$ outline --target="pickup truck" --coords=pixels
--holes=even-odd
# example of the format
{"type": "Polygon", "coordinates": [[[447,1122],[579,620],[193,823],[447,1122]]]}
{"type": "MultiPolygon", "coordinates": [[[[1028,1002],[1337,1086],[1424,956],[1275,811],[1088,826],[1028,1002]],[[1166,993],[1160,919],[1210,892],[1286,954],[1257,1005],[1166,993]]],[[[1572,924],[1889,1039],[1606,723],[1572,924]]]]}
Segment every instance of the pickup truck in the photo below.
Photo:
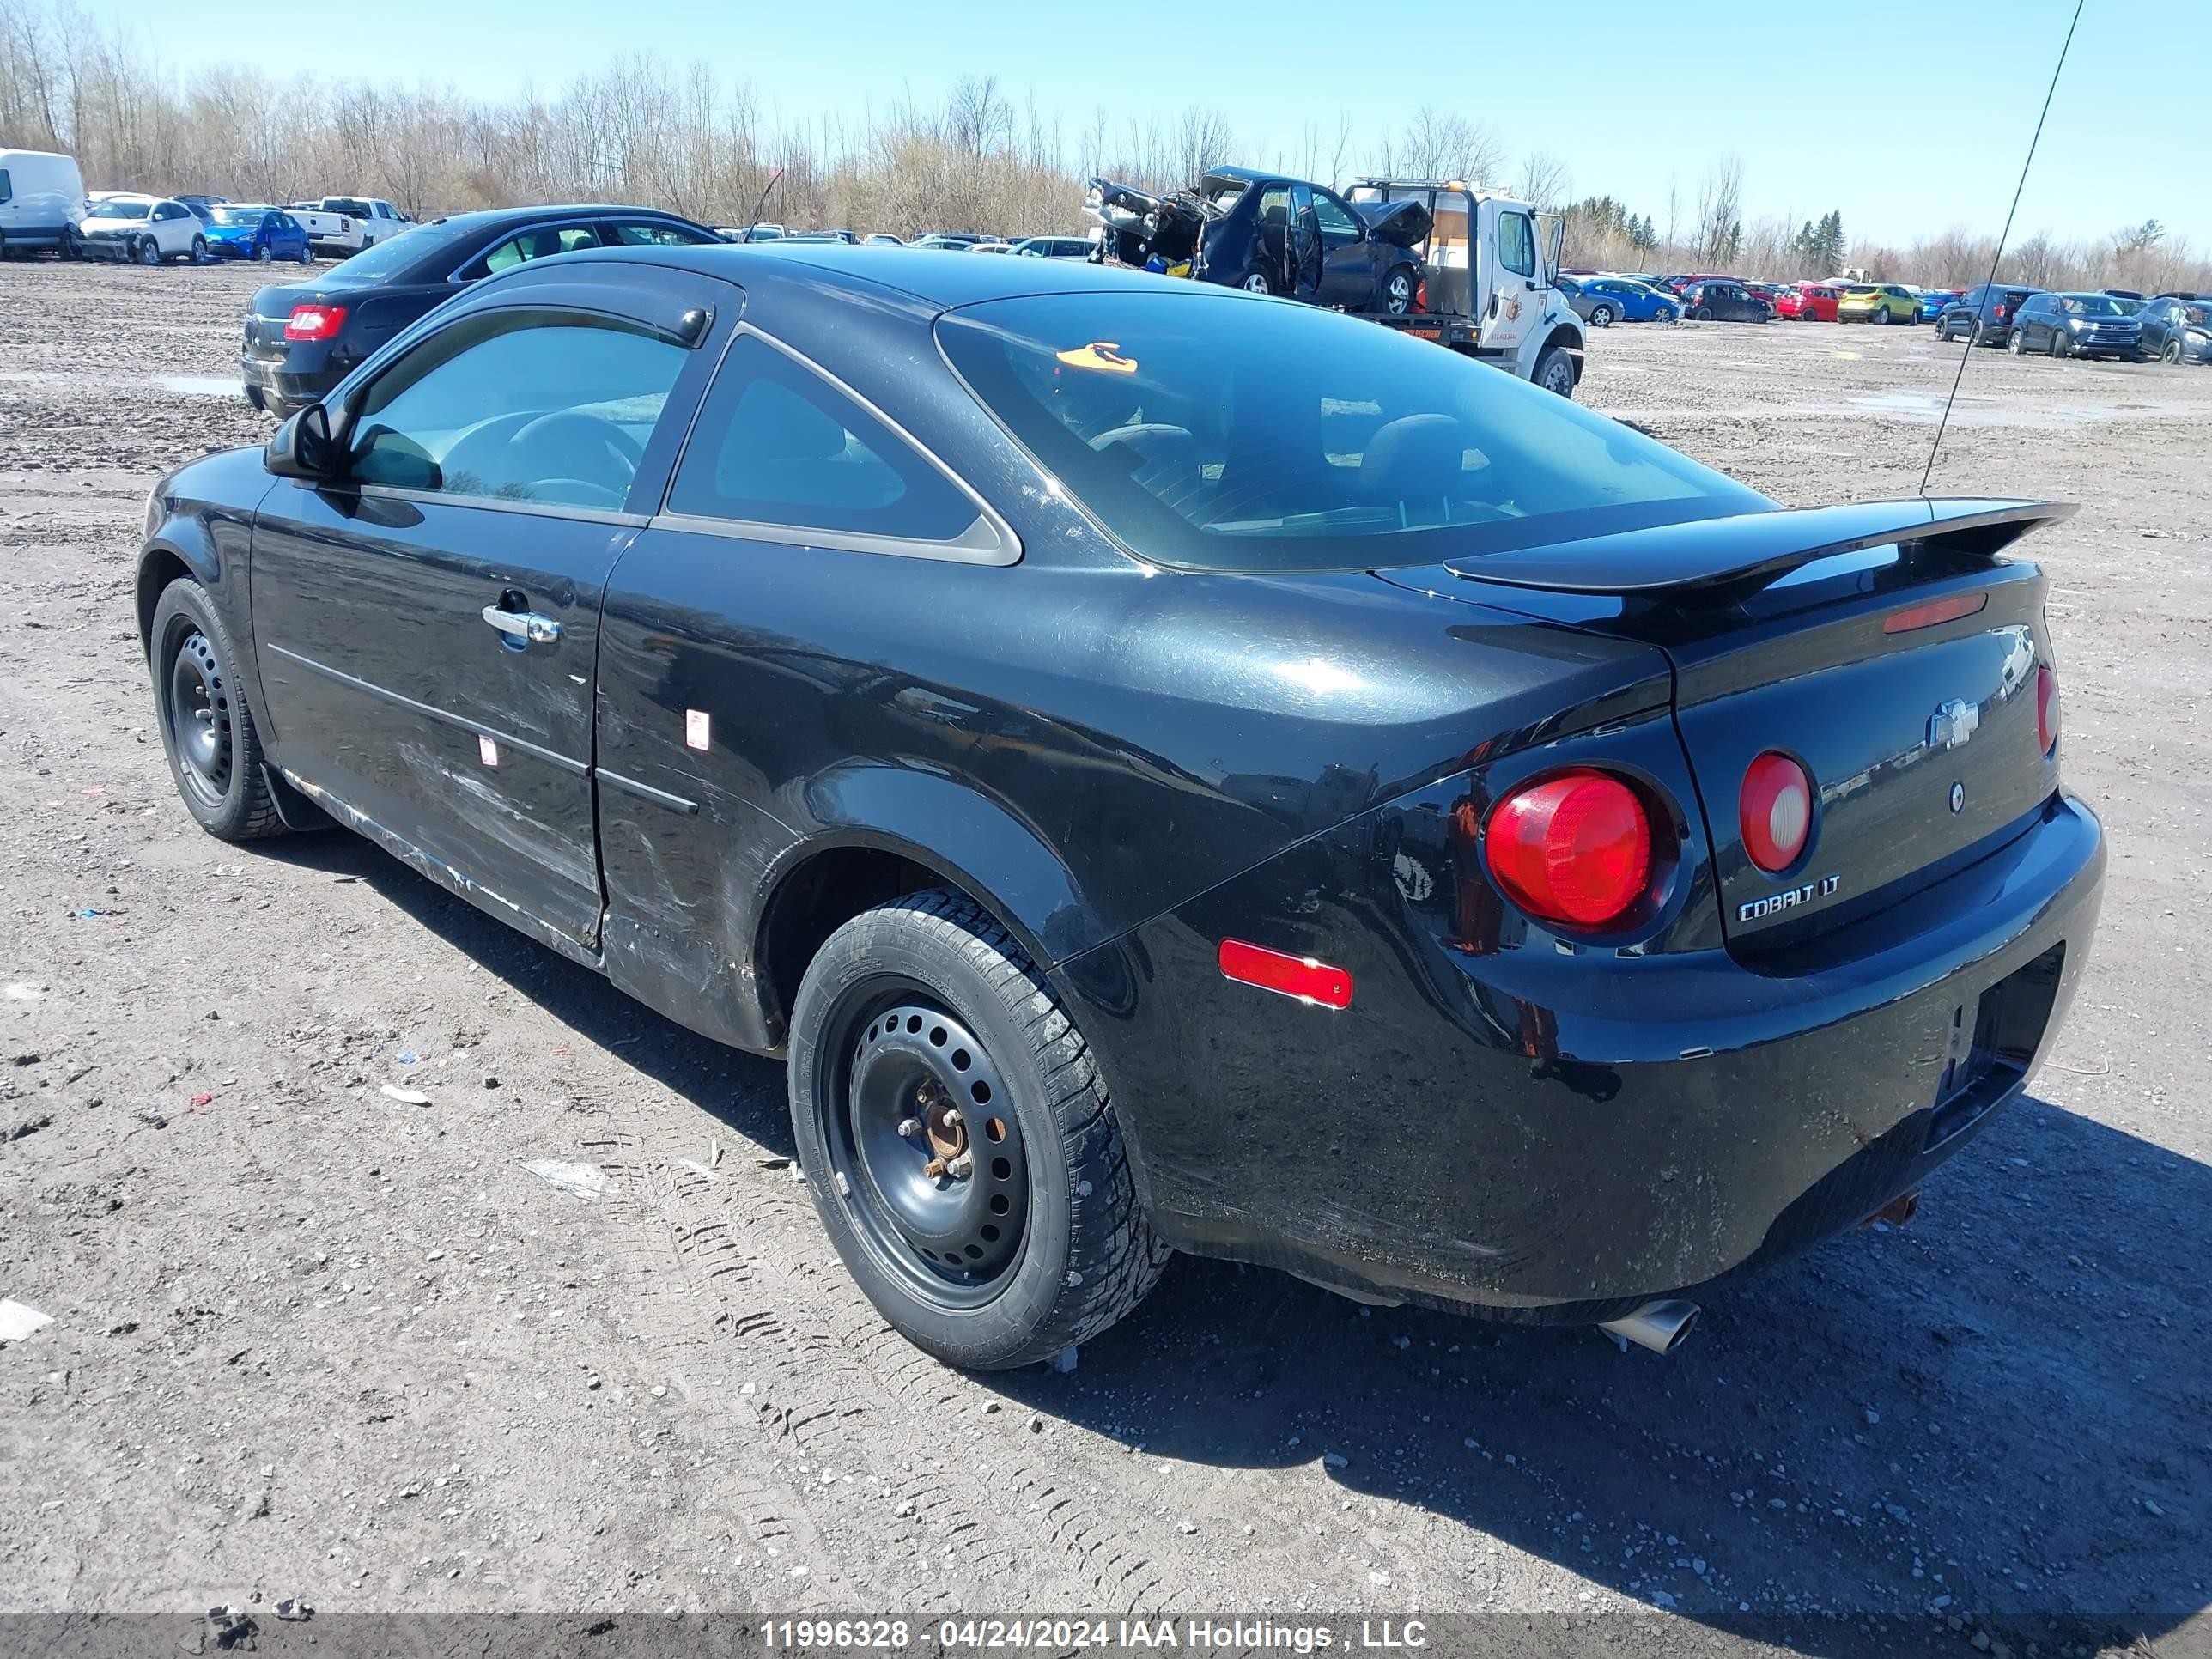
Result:
{"type": "Polygon", "coordinates": [[[386,200],[349,196],[330,196],[316,200],[289,203],[287,209],[306,227],[312,247],[317,253],[342,258],[361,252],[409,228],[415,222],[386,200]]]}

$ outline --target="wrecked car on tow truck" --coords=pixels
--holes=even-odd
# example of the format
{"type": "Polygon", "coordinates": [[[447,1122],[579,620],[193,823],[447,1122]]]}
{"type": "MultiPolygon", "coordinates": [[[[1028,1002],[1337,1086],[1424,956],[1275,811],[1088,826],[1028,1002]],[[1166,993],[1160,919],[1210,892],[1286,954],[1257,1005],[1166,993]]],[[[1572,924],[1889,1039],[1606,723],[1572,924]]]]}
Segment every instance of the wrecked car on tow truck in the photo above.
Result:
{"type": "Polygon", "coordinates": [[[1409,250],[1429,232],[1425,214],[1403,202],[1364,209],[1316,183],[1225,166],[1207,171],[1197,188],[1161,196],[1102,179],[1093,179],[1086,194],[1086,214],[1103,228],[1102,259],[1115,263],[1358,313],[1409,315],[1419,305],[1419,261],[1409,250]]]}

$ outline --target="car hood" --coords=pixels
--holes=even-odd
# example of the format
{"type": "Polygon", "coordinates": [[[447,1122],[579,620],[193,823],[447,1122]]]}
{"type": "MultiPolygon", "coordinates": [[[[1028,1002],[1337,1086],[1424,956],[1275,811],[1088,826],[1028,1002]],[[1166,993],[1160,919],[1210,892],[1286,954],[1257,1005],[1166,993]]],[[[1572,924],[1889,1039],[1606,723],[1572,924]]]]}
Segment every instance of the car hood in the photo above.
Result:
{"type": "Polygon", "coordinates": [[[1364,222],[1371,236],[1376,240],[1408,249],[1425,239],[1432,225],[1431,215],[1426,206],[1413,199],[1355,204],[1354,210],[1364,222]]]}
{"type": "Polygon", "coordinates": [[[208,225],[204,228],[204,234],[210,239],[230,240],[249,238],[257,234],[259,228],[255,226],[233,224],[229,225],[208,225]]]}

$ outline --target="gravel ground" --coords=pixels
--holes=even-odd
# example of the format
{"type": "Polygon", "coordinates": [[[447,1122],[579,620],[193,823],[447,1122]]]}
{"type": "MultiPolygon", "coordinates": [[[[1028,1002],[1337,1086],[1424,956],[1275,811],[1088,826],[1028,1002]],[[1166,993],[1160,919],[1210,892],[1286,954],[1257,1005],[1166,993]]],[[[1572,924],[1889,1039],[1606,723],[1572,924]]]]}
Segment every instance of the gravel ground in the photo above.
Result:
{"type": "MultiPolygon", "coordinates": [[[[2212,611],[2212,373],[1974,356],[1934,486],[2078,499],[2081,514],[2031,544],[2052,571],[2071,783],[2106,816],[2113,852],[2098,951],[2052,1061],[2026,1100],[1936,1179],[1910,1228],[1863,1230],[1726,1295],[1675,1357],[1618,1352],[1603,1337],[1358,1307],[1276,1273],[1180,1260],[1140,1314],[1084,1352],[1075,1372],[971,1376],[940,1369],[887,1332],[847,1281],[793,1176],[781,1069],[687,1035],[343,833],[232,850],[192,829],[165,772],[129,601],[143,494],[161,468],[267,430],[228,391],[250,269],[90,269],[9,263],[0,277],[0,1291],[54,1322],[0,1351],[0,1611],[165,1612],[301,1594],[327,1614],[355,1610],[1269,1612],[1517,1615],[1481,1626],[1510,1648],[1550,1613],[1603,1614],[1637,1651],[1731,1650],[1757,1618],[1790,1618],[1784,1646],[1846,1652],[1872,1613],[1956,1645],[2212,1651],[2211,1133],[2194,1083],[2212,1055],[2201,936],[2207,878],[2206,626],[2212,611]],[[584,1165],[581,1194],[532,1170],[584,1165]]],[[[1620,325],[1596,337],[1583,398],[1792,502],[1914,491],[1955,358],[1923,329],[1620,325]]]]}

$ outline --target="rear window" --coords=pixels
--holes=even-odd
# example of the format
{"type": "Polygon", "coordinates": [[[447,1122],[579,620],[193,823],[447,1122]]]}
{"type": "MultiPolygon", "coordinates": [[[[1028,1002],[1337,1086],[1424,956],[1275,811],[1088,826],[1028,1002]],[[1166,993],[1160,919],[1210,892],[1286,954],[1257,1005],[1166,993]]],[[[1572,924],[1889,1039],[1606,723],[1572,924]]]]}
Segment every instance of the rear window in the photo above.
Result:
{"type": "Polygon", "coordinates": [[[1165,565],[1223,571],[1316,571],[1415,564],[1765,507],[1765,498],[1618,423],[1437,345],[1324,310],[1178,287],[1176,291],[1040,295],[989,302],[946,314],[938,325],[942,349],[975,392],[1047,469],[1133,552],[1165,565]]]}
{"type": "Polygon", "coordinates": [[[379,242],[316,276],[318,289],[371,287],[395,282],[442,280],[448,268],[436,267],[435,257],[452,251],[447,246],[459,240],[453,233],[435,226],[414,226],[379,242]],[[428,263],[434,268],[427,273],[418,268],[428,263]]]}

